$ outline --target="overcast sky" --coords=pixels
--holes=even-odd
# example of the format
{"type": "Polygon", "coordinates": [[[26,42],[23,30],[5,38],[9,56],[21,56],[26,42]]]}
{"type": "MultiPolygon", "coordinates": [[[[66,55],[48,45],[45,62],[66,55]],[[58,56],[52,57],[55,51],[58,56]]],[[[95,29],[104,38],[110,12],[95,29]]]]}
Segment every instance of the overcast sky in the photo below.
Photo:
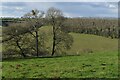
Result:
{"type": "Polygon", "coordinates": [[[59,9],[63,11],[64,15],[64,16],[69,17],[118,17],[118,3],[116,2],[2,2],[2,5],[0,5],[0,8],[2,8],[2,15],[0,15],[0,17],[20,17],[24,15],[26,13],[32,10],[32,9],[36,9],[45,11],[45,13],[47,9],[51,7],[54,7],[59,9]]]}

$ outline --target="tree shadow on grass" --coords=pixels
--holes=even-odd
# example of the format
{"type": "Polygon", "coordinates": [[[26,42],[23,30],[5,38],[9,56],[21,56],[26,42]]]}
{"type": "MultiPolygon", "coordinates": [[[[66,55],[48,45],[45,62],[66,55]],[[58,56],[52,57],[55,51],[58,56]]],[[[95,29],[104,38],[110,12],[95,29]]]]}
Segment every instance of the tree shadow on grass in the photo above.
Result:
{"type": "Polygon", "coordinates": [[[28,57],[24,58],[22,57],[18,57],[6,58],[2,58],[2,62],[7,62],[20,61],[32,59],[40,59],[51,58],[55,58],[66,57],[64,56],[42,56],[38,57],[28,57]]]}
{"type": "Polygon", "coordinates": [[[2,62],[12,62],[16,61],[14,62],[19,61],[28,60],[35,59],[33,60],[38,59],[48,59],[49,58],[50,59],[55,58],[53,59],[58,58],[64,57],[77,56],[81,56],[79,55],[56,55],[54,56],[38,56],[40,57],[32,56],[28,56],[24,58],[25,57],[14,57],[6,58],[2,58],[2,62]]]}

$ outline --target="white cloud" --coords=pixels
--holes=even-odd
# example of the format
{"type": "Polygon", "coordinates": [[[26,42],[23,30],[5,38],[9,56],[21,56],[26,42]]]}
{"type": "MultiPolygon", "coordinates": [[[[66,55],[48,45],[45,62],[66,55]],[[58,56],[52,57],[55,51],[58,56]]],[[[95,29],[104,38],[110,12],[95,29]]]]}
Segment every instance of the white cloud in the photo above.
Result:
{"type": "Polygon", "coordinates": [[[36,9],[45,10],[49,8],[50,7],[58,6],[55,4],[57,3],[52,2],[54,3],[48,2],[37,2],[39,3],[35,2],[26,2],[25,4],[27,8],[31,10],[32,9],[36,9]]]}
{"type": "Polygon", "coordinates": [[[20,17],[15,15],[9,14],[0,14],[0,17],[20,17]]]}
{"type": "Polygon", "coordinates": [[[16,10],[23,10],[23,8],[21,7],[15,7],[16,10]]]}
{"type": "Polygon", "coordinates": [[[23,10],[24,8],[24,7],[12,6],[7,6],[1,5],[3,6],[0,6],[1,7],[3,11],[8,9],[9,10],[15,10],[13,11],[18,10],[23,10]]]}
{"type": "Polygon", "coordinates": [[[107,6],[111,7],[109,8],[116,8],[116,6],[111,4],[107,6]]]}
{"type": "Polygon", "coordinates": [[[118,7],[117,3],[113,3],[107,2],[105,5],[106,7],[111,8],[118,8],[118,7]]]}
{"type": "Polygon", "coordinates": [[[106,3],[106,5],[109,9],[111,12],[111,13],[115,13],[118,14],[118,7],[117,3],[106,3]]]}
{"type": "Polygon", "coordinates": [[[63,12],[65,17],[70,17],[68,18],[77,17],[84,17],[76,13],[75,15],[75,13],[71,13],[63,12]]]}
{"type": "Polygon", "coordinates": [[[64,3],[47,2],[26,2],[20,3],[18,2],[12,3],[12,4],[8,2],[7,4],[6,2],[6,4],[2,6],[4,14],[4,16],[22,16],[26,13],[33,9],[37,9],[45,11],[50,7],[55,7],[62,10],[65,16],[68,17],[84,17],[82,16],[86,17],[90,16],[90,17],[94,16],[98,16],[101,15],[99,16],[105,15],[103,16],[107,15],[111,16],[115,15],[114,16],[118,14],[118,10],[117,6],[118,8],[117,4],[113,3],[105,2],[107,3],[103,2],[105,3],[97,2],[93,2],[89,3],[91,2],[84,3],[80,2],[82,3],[78,2],[80,3],[68,3],[62,2],[64,3]],[[19,5],[17,4],[19,3],[19,5]]]}
{"type": "Polygon", "coordinates": [[[71,15],[69,13],[65,12],[64,15],[66,17],[71,17],[71,15]]]}

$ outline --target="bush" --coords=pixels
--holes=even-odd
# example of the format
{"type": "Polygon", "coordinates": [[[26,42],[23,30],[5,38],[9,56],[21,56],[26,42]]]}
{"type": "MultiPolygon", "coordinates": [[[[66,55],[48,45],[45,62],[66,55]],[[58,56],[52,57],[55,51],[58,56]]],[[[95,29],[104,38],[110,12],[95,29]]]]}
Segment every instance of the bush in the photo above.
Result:
{"type": "Polygon", "coordinates": [[[2,52],[2,58],[9,58],[18,57],[19,56],[20,58],[20,55],[16,53],[20,53],[16,50],[14,49],[7,49],[7,50],[2,52]]]}

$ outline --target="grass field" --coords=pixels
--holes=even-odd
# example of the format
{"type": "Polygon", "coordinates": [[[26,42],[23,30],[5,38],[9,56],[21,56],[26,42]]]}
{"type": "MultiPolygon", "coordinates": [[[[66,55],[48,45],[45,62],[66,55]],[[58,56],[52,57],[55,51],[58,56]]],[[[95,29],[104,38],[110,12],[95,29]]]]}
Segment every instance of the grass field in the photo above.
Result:
{"type": "Polygon", "coordinates": [[[73,35],[74,41],[73,45],[71,49],[70,51],[69,49],[69,53],[75,53],[73,54],[78,53],[78,54],[83,53],[88,53],[92,51],[92,52],[111,51],[116,50],[114,51],[118,50],[118,40],[116,39],[105,38],[105,37],[93,35],[79,34],[75,33],[71,33],[72,37],[73,35]]]}
{"type": "Polygon", "coordinates": [[[101,52],[99,53],[83,54],[80,56],[66,56],[62,57],[46,58],[41,58],[27,59],[23,59],[7,60],[3,61],[3,67],[2,65],[3,73],[2,77],[7,78],[26,78],[24,77],[31,78],[88,78],[92,77],[101,78],[117,78],[118,74],[118,52],[101,52]]]}
{"type": "MultiPolygon", "coordinates": [[[[67,54],[74,54],[74,55],[78,54],[80,56],[66,56],[58,57],[40,58],[22,59],[4,60],[2,63],[3,66],[1,67],[3,71],[2,76],[4,78],[44,78],[85,78],[89,77],[106,78],[116,78],[118,75],[118,40],[116,39],[112,39],[99,36],[85,34],[71,33],[69,34],[73,36],[74,41],[73,45],[71,49],[67,51],[67,54]]],[[[50,46],[51,44],[51,28],[46,26],[40,29],[40,32],[44,31],[47,32],[48,36],[47,34],[47,46],[50,46]]]]}
{"type": "MultiPolygon", "coordinates": [[[[92,35],[84,34],[74,33],[70,33],[71,36],[72,34],[74,42],[73,43],[72,48],[70,50],[66,51],[68,55],[69,54],[79,54],[84,53],[95,52],[99,52],[103,51],[101,52],[106,51],[118,51],[118,39],[113,39],[100,36],[92,35]]],[[[52,28],[48,26],[47,26],[40,28],[40,32],[44,32],[47,33],[47,38],[48,36],[47,40],[49,41],[47,41],[48,47],[51,47],[52,43],[51,38],[52,40],[52,35],[51,37],[52,32],[52,28]]]]}

